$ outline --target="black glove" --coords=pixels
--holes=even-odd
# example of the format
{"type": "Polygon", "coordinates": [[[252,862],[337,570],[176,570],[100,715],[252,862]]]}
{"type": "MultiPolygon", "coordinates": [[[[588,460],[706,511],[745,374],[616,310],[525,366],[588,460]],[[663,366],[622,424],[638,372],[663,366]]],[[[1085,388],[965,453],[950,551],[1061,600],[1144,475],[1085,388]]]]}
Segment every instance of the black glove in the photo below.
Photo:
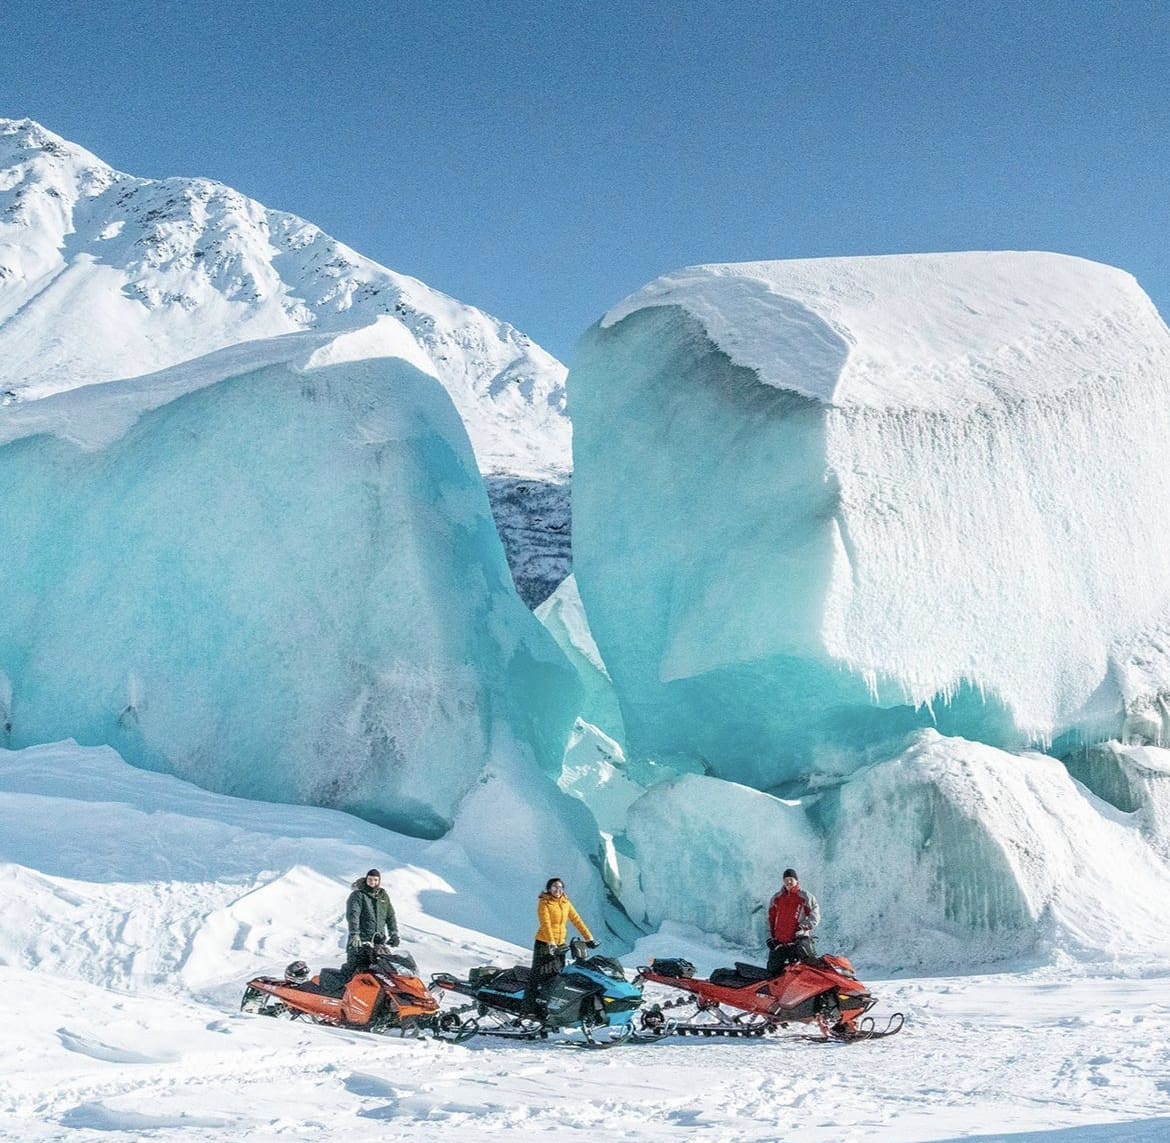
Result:
{"type": "Polygon", "coordinates": [[[388,943],[386,936],[379,934],[375,934],[372,941],[374,946],[379,946],[388,943]]]}
{"type": "Polygon", "coordinates": [[[390,947],[398,947],[400,942],[397,934],[391,934],[386,939],[386,944],[390,947]]]}
{"type": "Polygon", "coordinates": [[[772,938],[770,938],[766,941],[766,945],[769,950],[774,950],[780,946],[780,942],[772,938]]]}
{"type": "Polygon", "coordinates": [[[587,948],[591,949],[595,949],[600,946],[600,942],[594,939],[590,939],[585,942],[587,948]]]}

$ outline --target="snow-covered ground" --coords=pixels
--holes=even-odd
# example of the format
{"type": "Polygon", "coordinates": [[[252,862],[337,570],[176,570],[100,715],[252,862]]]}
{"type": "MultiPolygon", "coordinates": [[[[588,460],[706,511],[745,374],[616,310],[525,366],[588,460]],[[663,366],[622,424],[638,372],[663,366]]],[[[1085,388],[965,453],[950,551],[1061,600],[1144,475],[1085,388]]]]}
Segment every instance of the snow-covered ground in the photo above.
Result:
{"type": "MultiPolygon", "coordinates": [[[[904,1011],[904,1032],[882,1042],[822,1045],[785,1033],[758,1042],[673,1039],[593,1053],[555,1044],[406,1040],[266,1019],[237,1011],[241,986],[251,973],[278,971],[298,955],[316,966],[341,960],[342,910],[350,879],[377,862],[396,905],[405,943],[425,975],[524,958],[532,926],[529,912],[544,869],[523,885],[479,861],[455,839],[411,840],[334,811],[244,801],[207,793],[169,776],[134,770],[109,750],[61,744],[0,755],[0,977],[7,1014],[0,1042],[0,1138],[18,1140],[207,1139],[518,1139],[541,1135],[612,1139],[827,1140],[945,1140],[963,1138],[1081,1143],[1159,1140],[1170,1136],[1170,963],[1144,963],[1139,950],[1104,967],[1060,958],[991,975],[878,980],[858,971],[881,997],[879,1012],[904,1011]]],[[[690,957],[702,971],[761,951],[724,948],[701,933],[668,927],[621,958],[631,967],[668,952],[690,957]]]]}

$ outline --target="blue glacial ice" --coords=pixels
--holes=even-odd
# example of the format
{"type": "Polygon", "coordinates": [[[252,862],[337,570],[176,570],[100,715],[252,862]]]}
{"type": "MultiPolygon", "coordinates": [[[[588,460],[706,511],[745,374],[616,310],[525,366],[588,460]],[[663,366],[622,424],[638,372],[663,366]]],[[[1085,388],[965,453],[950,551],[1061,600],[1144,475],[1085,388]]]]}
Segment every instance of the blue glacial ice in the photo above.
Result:
{"type": "Polygon", "coordinates": [[[214,790],[245,797],[337,807],[406,833],[435,838],[451,826],[461,801],[496,768],[529,772],[533,785],[552,784],[578,703],[579,685],[558,647],[516,595],[465,431],[447,395],[405,339],[400,356],[353,361],[343,338],[301,334],[235,347],[154,376],[92,387],[14,406],[0,422],[0,708],[4,745],[14,748],[71,737],[84,744],[109,744],[135,765],[172,772],[214,790]]]}
{"type": "Polygon", "coordinates": [[[1163,442],[1170,436],[1170,332],[1129,274],[1051,253],[906,256],[699,267],[658,280],[605,316],[580,345],[567,382],[574,429],[574,568],[592,633],[616,692],[630,757],[696,758],[713,774],[758,788],[800,791],[890,755],[910,732],[925,726],[1008,749],[1116,735],[1128,719],[1154,717],[1170,688],[1170,657],[1160,650],[1170,608],[1170,546],[1159,523],[1170,489],[1163,442]]]}
{"type": "Polygon", "coordinates": [[[554,638],[574,668],[584,690],[579,713],[581,719],[621,744],[625,738],[620,706],[610,677],[591,633],[574,577],[570,573],[545,601],[536,608],[534,613],[554,638]]]}
{"type": "MultiPolygon", "coordinates": [[[[1165,826],[1165,790],[1135,790],[1142,813],[1122,813],[1075,780],[1060,760],[1034,752],[1014,754],[926,729],[913,734],[900,753],[856,772],[839,785],[794,801],[712,777],[685,774],[655,785],[625,807],[624,832],[615,837],[616,892],[632,919],[653,928],[669,922],[718,936],[763,958],[767,904],[789,865],[822,903],[819,951],[846,952],[859,964],[897,970],[1035,962],[1070,953],[1084,962],[1170,964],[1170,941],[1161,915],[1170,884],[1164,844],[1151,844],[1151,830],[1165,826]]],[[[1170,750],[1127,747],[1131,773],[1164,784],[1170,769],[1170,750]]]]}

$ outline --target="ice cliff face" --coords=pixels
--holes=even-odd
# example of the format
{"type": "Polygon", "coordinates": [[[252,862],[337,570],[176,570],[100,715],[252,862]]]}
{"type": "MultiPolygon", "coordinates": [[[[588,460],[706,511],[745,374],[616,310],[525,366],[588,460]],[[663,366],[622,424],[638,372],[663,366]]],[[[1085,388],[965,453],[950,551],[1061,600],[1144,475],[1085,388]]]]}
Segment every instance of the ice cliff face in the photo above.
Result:
{"type": "Polygon", "coordinates": [[[0,418],[0,704],[1,743],[14,748],[71,737],[84,744],[109,744],[136,765],[170,771],[213,790],[249,797],[343,808],[401,832],[434,838],[448,830],[474,790],[503,773],[506,787],[557,794],[540,770],[555,771],[579,701],[578,686],[556,644],[514,593],[479,473],[460,419],[415,340],[390,322],[376,357],[362,357],[370,335],[297,334],[239,345],[149,377],[83,388],[12,405],[0,418]]]}
{"type": "Polygon", "coordinates": [[[1133,279],[1118,270],[1058,255],[1004,253],[912,256],[700,267],[661,279],[610,313],[586,338],[569,381],[575,460],[575,572],[594,636],[617,692],[632,755],[699,757],[714,773],[762,788],[851,770],[921,724],[1009,748],[1075,731],[1108,738],[1128,719],[1159,724],[1170,682],[1163,636],[1170,607],[1170,548],[1159,522],[1170,488],[1163,441],[1170,435],[1170,333],[1133,279]]]}
{"type": "Polygon", "coordinates": [[[144,375],[240,342],[307,330],[339,331],[373,327],[380,322],[400,323],[424,353],[464,419],[481,470],[494,480],[491,491],[519,584],[531,602],[544,598],[569,570],[567,484],[571,430],[564,411],[564,367],[513,327],[369,260],[294,215],[268,209],[224,185],[202,178],[140,179],[114,170],[96,157],[28,120],[0,121],[0,400],[23,401],[93,383],[144,375]]]}

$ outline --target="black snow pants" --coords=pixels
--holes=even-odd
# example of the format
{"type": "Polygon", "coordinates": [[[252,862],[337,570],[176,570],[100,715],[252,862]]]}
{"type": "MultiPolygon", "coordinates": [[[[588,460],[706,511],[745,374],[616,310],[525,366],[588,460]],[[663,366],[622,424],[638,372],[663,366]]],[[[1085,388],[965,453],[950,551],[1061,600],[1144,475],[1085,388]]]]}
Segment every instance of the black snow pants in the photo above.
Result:
{"type": "Polygon", "coordinates": [[[525,993],[525,1007],[530,1011],[536,1012],[537,1008],[536,1002],[547,983],[564,969],[566,957],[566,946],[549,944],[537,940],[534,944],[530,974],[525,993]]]}
{"type": "Polygon", "coordinates": [[[814,963],[818,960],[814,940],[808,936],[799,936],[792,942],[778,945],[769,952],[767,970],[770,974],[777,975],[789,964],[795,962],[814,963]]]}

